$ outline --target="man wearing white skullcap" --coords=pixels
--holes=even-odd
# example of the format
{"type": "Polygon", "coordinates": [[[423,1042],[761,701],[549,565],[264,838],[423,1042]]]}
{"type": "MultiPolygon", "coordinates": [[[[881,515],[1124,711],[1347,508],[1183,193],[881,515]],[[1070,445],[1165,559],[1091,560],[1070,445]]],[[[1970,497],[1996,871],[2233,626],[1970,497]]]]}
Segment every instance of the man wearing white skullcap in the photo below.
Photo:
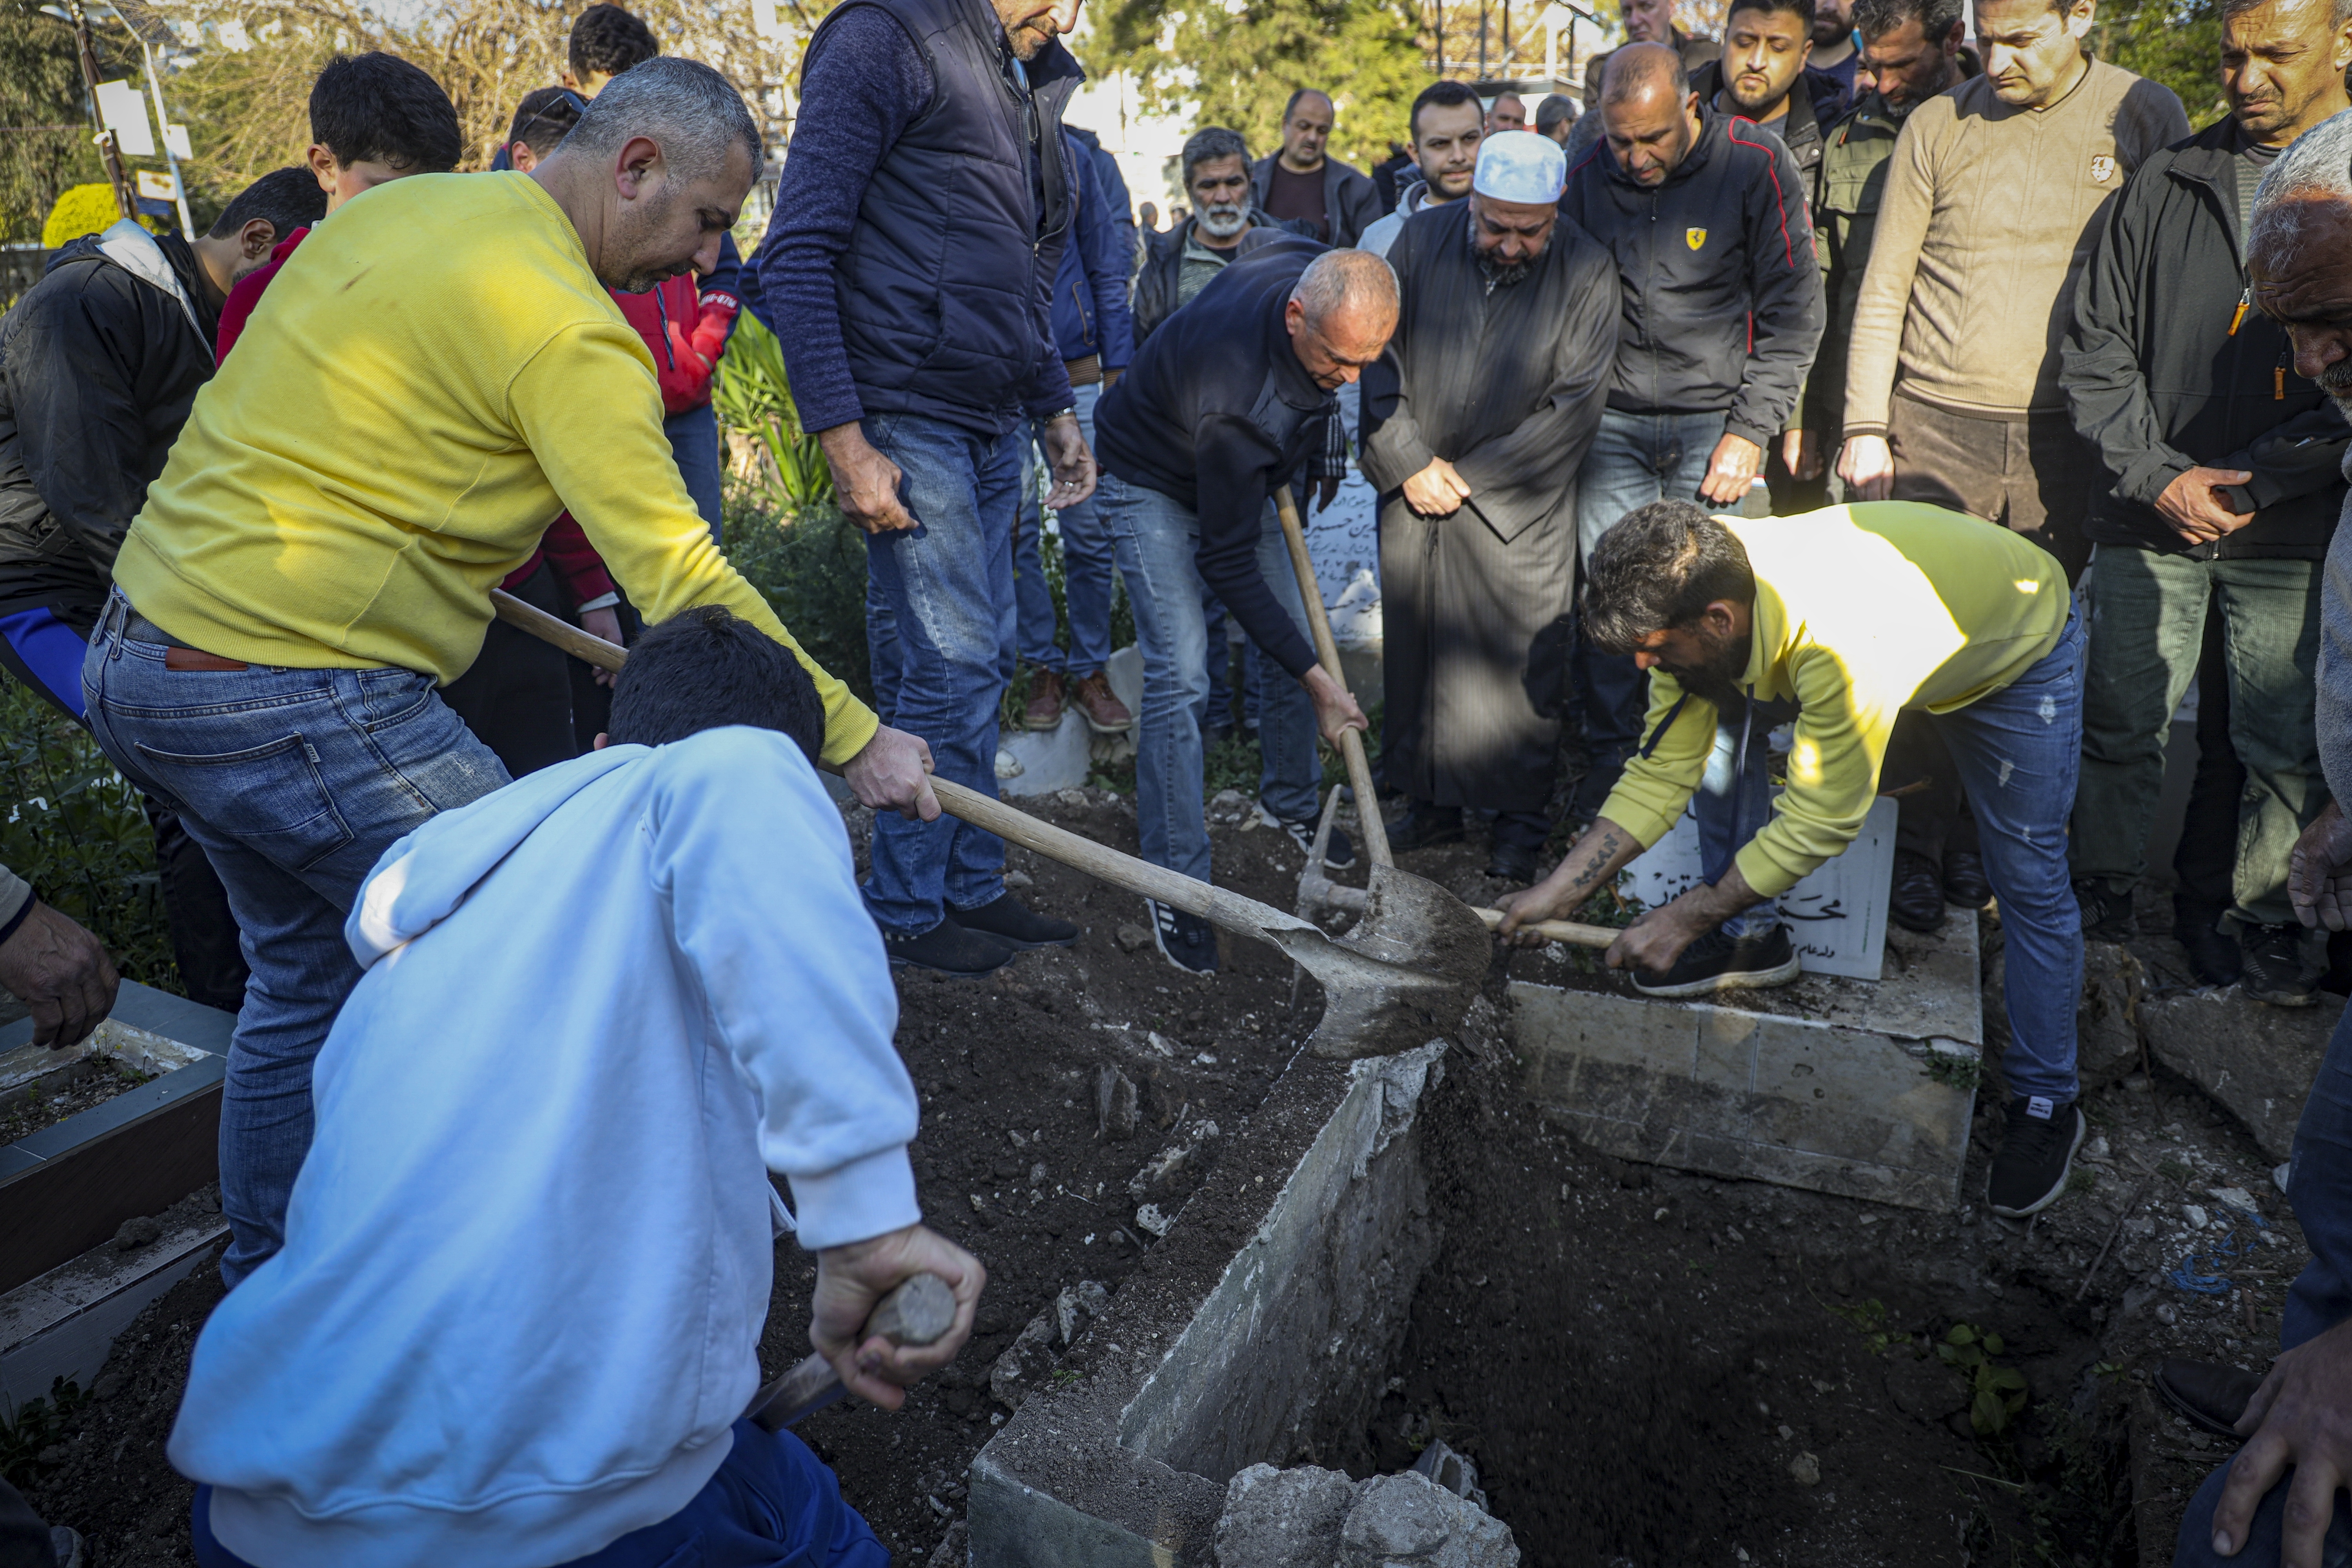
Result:
{"type": "Polygon", "coordinates": [[[1389,835],[1400,849],[1460,838],[1465,808],[1496,812],[1489,875],[1531,882],[1547,828],[1577,563],[1576,476],[1601,415],[1615,352],[1620,296],[1611,257],[1558,215],[1567,160],[1552,138],[1524,131],[1496,133],[1481,142],[1469,198],[1419,212],[1403,223],[1387,256],[1398,276],[1401,315],[1385,357],[1364,377],[1365,470],[1381,492],[1386,780],[1412,801],[1412,816],[1389,835]]]}

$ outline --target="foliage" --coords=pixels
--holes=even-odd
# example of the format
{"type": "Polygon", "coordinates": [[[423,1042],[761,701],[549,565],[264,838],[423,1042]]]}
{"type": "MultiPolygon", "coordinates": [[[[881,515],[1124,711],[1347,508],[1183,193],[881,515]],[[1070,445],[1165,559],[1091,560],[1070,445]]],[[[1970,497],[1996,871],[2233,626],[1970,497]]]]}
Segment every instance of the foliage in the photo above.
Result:
{"type": "Polygon", "coordinates": [[[1403,138],[1410,101],[1430,79],[1416,7],[1406,0],[1112,0],[1078,49],[1090,72],[1098,76],[1123,69],[1134,72],[1145,112],[1175,116],[1198,126],[1223,125],[1240,132],[1258,155],[1277,149],[1282,111],[1294,89],[1314,87],[1330,93],[1337,115],[1328,152],[1361,169],[1387,156],[1389,141],[1403,138]]]}
{"type": "Polygon", "coordinates": [[[1824,1304],[1828,1311],[1848,1322],[1864,1340],[1870,1354],[1882,1357],[1890,1346],[1908,1339],[1907,1333],[1890,1327],[1887,1310],[1882,1300],[1872,1298],[1852,1305],[1824,1304]]]}
{"type": "Polygon", "coordinates": [[[2096,56],[2170,88],[2180,99],[2193,125],[2202,127],[2220,118],[2227,110],[2220,89],[2219,65],[2222,14],[2219,0],[2107,0],[2098,7],[2092,44],[2096,56]]]}
{"type": "Polygon", "coordinates": [[[0,1414],[0,1480],[21,1489],[33,1485],[52,1466],[37,1457],[63,1436],[68,1418],[89,1397],[78,1384],[60,1376],[53,1379],[49,1396],[29,1399],[10,1413],[0,1414]]]}
{"type": "Polygon", "coordinates": [[[1969,1386],[1971,1398],[1969,1414],[1972,1426],[1979,1436],[1993,1436],[2004,1432],[2027,1402],[2027,1382],[2021,1372],[1997,1364],[1995,1359],[2006,1352],[2002,1337],[1963,1322],[1954,1324],[1936,1348],[1938,1358],[1959,1373],[1969,1386]]]}
{"type": "Polygon", "coordinates": [[[874,700],[864,611],[866,574],[864,535],[828,506],[799,514],[777,510],[768,496],[739,483],[730,485],[725,513],[726,554],[740,573],[763,595],[807,654],[870,704],[874,700]]]}
{"type": "Polygon", "coordinates": [[[74,185],[60,195],[41,225],[38,240],[44,248],[56,249],[84,237],[101,233],[120,219],[121,213],[112,186],[105,182],[74,185]]]}
{"type": "Polygon", "coordinates": [[[1937,1083],[1961,1089],[1973,1089],[1982,1081],[1983,1068],[1981,1058],[1931,1050],[1926,1067],[1927,1075],[1937,1083]]]}
{"type": "MultiPolygon", "coordinates": [[[[79,184],[106,181],[69,24],[42,12],[43,0],[0,0],[0,241],[52,244],[43,235],[43,223],[61,194],[79,184]]],[[[142,68],[136,42],[121,26],[92,20],[93,43],[102,80],[139,78],[142,68]]],[[[116,220],[110,195],[106,225],[116,220]]]]}
{"type": "Polygon", "coordinates": [[[88,928],[101,940],[123,977],[173,991],[181,990],[161,898],[152,835],[138,792],[121,776],[88,734],[14,680],[0,680],[0,861],[26,880],[43,900],[88,928]]]}
{"type": "Polygon", "coordinates": [[[758,437],[770,461],[765,481],[778,505],[794,513],[831,505],[835,495],[831,472],[816,439],[803,428],[793,396],[779,340],[754,314],[741,314],[713,380],[713,406],[723,426],[758,437]]]}

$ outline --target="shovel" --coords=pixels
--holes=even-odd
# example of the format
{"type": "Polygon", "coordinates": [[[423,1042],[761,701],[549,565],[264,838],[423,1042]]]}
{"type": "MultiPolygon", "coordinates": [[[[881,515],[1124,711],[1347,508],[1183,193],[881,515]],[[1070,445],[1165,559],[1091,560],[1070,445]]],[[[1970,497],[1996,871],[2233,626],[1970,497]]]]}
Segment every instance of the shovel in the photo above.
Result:
{"type": "MultiPolygon", "coordinates": [[[[1475,915],[1437,885],[1389,868],[1385,884],[1377,868],[1366,915],[1346,939],[1336,940],[1307,920],[1119,852],[1036,819],[981,793],[935,776],[930,784],[944,811],[960,819],[1117,887],[1195,915],[1222,929],[1273,945],[1315,976],[1327,991],[1326,1011],[1306,1046],[1317,1056],[1342,1059],[1392,1054],[1426,1043],[1458,1025],[1490,962],[1492,942],[1475,915]]],[[[618,671],[627,652],[501,591],[490,595],[499,617],[598,668],[618,671]]]]}

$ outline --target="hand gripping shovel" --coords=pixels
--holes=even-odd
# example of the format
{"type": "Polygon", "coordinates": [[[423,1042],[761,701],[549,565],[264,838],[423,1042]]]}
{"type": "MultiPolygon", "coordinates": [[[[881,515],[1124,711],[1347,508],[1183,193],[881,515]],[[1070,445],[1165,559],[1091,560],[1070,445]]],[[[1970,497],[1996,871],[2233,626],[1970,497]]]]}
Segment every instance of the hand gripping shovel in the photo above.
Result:
{"type": "MultiPolygon", "coordinates": [[[[952,1326],[957,1309],[952,1288],[937,1274],[919,1273],[901,1283],[878,1302],[860,1332],[859,1344],[877,1334],[899,1344],[930,1345],[945,1335],[952,1326]]],[[[824,1355],[813,1353],[758,1391],[744,1414],[765,1430],[773,1433],[843,1398],[847,1390],[824,1355]]]]}
{"type": "MultiPolygon", "coordinates": [[[[1391,1054],[1426,1043],[1457,1025],[1489,963],[1492,942],[1475,915],[1436,885],[1389,868],[1376,868],[1369,911],[1346,939],[1335,940],[1309,921],[1147,862],[1051,826],[979,792],[934,777],[931,787],[947,813],[1075,869],[1276,947],[1315,976],[1327,991],[1325,1012],[1306,1045],[1316,1055],[1341,1059],[1391,1054]]],[[[601,668],[619,670],[626,651],[499,590],[490,596],[499,617],[601,668]]]]}

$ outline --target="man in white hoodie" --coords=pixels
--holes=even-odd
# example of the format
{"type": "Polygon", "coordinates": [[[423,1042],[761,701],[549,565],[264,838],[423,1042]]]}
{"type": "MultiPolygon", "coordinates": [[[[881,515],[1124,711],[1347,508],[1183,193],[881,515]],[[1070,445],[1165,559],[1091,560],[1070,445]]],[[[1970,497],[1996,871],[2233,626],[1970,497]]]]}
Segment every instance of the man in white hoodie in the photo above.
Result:
{"type": "Polygon", "coordinates": [[[1459,199],[1470,192],[1476,164],[1477,149],[1485,132],[1485,120],[1479,98],[1466,84],[1444,79],[1425,88],[1415,100],[1409,116],[1414,158],[1421,182],[1405,185],[1395,209],[1367,227],[1357,247],[1385,257],[1405,221],[1419,211],[1459,199]]]}
{"type": "Polygon", "coordinates": [[[740,1419],[756,1387],[775,1235],[787,1221],[769,1173],[789,1179],[801,1243],[820,1258],[810,1337],[854,1393],[890,1408],[966,1339],[985,1272],[969,1254],[920,1226],[906,1146],[917,1128],[917,1097],[892,1045],[897,999],[877,929],[864,914],[842,821],[812,767],[824,720],[813,684],[789,652],[719,608],[706,606],[648,632],[616,684],[610,743],[432,820],[390,849],[365,883],[344,932],[364,973],[316,1061],[316,1138],[291,1195],[285,1245],[222,1303],[202,1333],[169,1454],[199,1486],[193,1525],[205,1568],[391,1568],[426,1563],[483,1568],[652,1568],[692,1549],[703,1568],[884,1568],[888,1557],[804,1445],[740,1419]],[[924,1269],[953,1285],[960,1310],[950,1335],[923,1350],[855,1338],[883,1293],[924,1269]]]}

